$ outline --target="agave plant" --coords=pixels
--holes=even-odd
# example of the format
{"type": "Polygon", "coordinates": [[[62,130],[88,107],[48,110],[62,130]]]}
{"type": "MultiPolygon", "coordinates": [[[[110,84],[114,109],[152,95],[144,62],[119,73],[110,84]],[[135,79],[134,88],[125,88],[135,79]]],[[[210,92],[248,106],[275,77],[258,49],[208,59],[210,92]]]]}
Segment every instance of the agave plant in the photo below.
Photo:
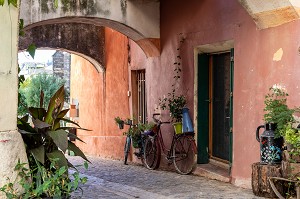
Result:
{"type": "Polygon", "coordinates": [[[22,135],[25,144],[30,166],[33,170],[40,163],[49,169],[52,159],[58,159],[56,166],[58,169],[64,166],[66,167],[73,166],[67,159],[65,156],[65,152],[69,150],[74,152],[75,156],[81,156],[84,160],[88,161],[88,160],[82,151],[72,142],[67,138],[74,138],[82,142],[84,142],[74,134],[69,131],[75,127],[61,127],[61,121],[74,124],[78,130],[79,129],[88,130],[82,128],[76,123],[68,119],[64,118],[70,109],[63,109],[64,101],[64,85],[51,97],[47,110],[42,108],[43,102],[43,92],[41,92],[40,99],[40,108],[36,108],[32,107],[28,108],[29,115],[22,118],[18,118],[18,125],[19,131],[22,135]],[[29,116],[31,118],[33,125],[28,122],[29,116]]]}

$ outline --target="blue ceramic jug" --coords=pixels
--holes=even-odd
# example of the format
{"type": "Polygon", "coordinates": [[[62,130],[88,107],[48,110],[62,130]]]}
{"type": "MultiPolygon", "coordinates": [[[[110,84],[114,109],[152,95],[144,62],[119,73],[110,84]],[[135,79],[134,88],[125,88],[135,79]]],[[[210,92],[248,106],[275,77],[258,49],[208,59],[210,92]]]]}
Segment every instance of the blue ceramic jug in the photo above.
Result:
{"type": "Polygon", "coordinates": [[[189,115],[189,109],[187,108],[183,108],[182,113],[183,111],[183,133],[192,132],[194,132],[193,124],[189,115]]]}

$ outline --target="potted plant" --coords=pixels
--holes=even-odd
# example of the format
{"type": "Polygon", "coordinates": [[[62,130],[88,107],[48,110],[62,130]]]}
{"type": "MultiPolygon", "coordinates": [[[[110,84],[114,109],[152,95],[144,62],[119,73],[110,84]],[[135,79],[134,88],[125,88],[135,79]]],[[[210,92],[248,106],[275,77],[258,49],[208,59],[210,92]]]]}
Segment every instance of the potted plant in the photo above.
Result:
{"type": "Polygon", "coordinates": [[[149,135],[153,135],[153,130],[156,125],[155,123],[151,122],[143,124],[142,123],[138,124],[138,130],[139,128],[140,132],[144,132],[144,134],[149,135]]]}
{"type": "Polygon", "coordinates": [[[293,117],[294,109],[290,109],[287,105],[287,97],[288,95],[283,87],[275,84],[269,89],[269,93],[265,97],[265,102],[264,100],[265,106],[264,110],[265,112],[264,117],[265,125],[260,125],[257,129],[256,134],[256,138],[260,143],[261,164],[280,164],[282,160],[282,154],[283,142],[284,142],[283,138],[286,132],[287,124],[294,121],[293,117]],[[259,129],[264,127],[265,131],[259,136],[259,129]]]}
{"type": "Polygon", "coordinates": [[[170,112],[170,116],[172,119],[176,135],[177,134],[181,134],[182,132],[182,111],[186,104],[186,97],[183,95],[175,95],[175,93],[173,91],[172,93],[168,93],[168,97],[162,98],[159,99],[159,105],[162,110],[169,110],[170,112]]]}
{"type": "Polygon", "coordinates": [[[132,144],[133,147],[135,148],[139,148],[140,146],[141,136],[141,132],[138,127],[139,126],[133,125],[135,126],[130,126],[132,127],[128,128],[127,132],[124,132],[123,135],[131,136],[132,144]]]}
{"type": "Polygon", "coordinates": [[[285,135],[286,129],[288,123],[295,122],[293,115],[296,110],[297,109],[291,109],[288,107],[286,103],[288,94],[282,86],[276,84],[270,88],[269,91],[270,91],[265,97],[265,106],[264,111],[267,111],[264,115],[264,121],[267,123],[272,123],[276,124],[276,127],[274,137],[277,138],[281,137],[285,135]]]}
{"type": "Polygon", "coordinates": [[[124,127],[124,120],[123,120],[118,116],[119,117],[115,117],[114,119],[119,128],[119,129],[123,129],[124,127]]]}

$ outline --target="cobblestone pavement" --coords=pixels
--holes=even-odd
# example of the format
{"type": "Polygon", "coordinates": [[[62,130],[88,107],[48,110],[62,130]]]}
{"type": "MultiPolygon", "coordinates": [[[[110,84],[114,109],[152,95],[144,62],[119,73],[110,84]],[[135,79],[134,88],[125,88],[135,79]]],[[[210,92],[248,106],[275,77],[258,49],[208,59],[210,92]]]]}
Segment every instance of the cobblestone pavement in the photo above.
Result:
{"type": "MultiPolygon", "coordinates": [[[[113,199],[129,199],[133,198],[150,199],[196,199],[200,198],[215,199],[228,198],[241,199],[245,199],[260,198],[253,195],[252,191],[236,187],[230,184],[208,179],[202,177],[190,175],[181,175],[174,172],[158,170],[148,170],[142,166],[132,164],[124,165],[122,161],[112,160],[93,157],[88,157],[92,164],[89,164],[89,169],[86,171],[80,170],[83,174],[83,175],[88,177],[88,181],[85,185],[81,185],[83,192],[82,199],[100,199],[104,198],[113,199]]],[[[70,157],[70,162],[75,165],[82,164],[82,159],[75,157],[70,157]]],[[[72,198],[78,198],[79,193],[78,193],[72,198]]]]}

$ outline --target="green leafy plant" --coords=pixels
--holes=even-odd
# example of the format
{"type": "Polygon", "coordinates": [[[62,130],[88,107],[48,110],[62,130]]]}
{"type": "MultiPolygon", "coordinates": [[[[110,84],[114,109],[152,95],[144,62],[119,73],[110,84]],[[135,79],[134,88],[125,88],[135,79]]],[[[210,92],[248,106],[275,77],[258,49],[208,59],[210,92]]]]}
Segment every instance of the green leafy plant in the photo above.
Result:
{"type": "Polygon", "coordinates": [[[124,125],[125,121],[123,120],[118,116],[119,117],[115,117],[114,119],[119,128],[119,129],[123,129],[124,127],[124,125]]]}
{"type": "MultiPolygon", "coordinates": [[[[12,182],[10,182],[1,187],[0,190],[5,193],[7,198],[12,199],[24,199],[37,198],[44,197],[65,198],[69,197],[71,193],[79,188],[79,183],[85,184],[87,181],[87,177],[80,177],[78,171],[76,171],[69,176],[68,171],[66,167],[61,167],[57,170],[55,165],[59,159],[53,159],[51,162],[50,168],[46,168],[42,165],[38,163],[38,172],[42,175],[34,175],[33,171],[27,169],[26,164],[19,161],[15,167],[15,170],[18,171],[18,176],[22,179],[18,182],[24,189],[24,194],[19,195],[18,190],[15,189],[12,182]]],[[[88,167],[88,165],[85,161],[84,166],[86,170],[88,167]]]]}
{"type": "Polygon", "coordinates": [[[265,102],[264,100],[265,106],[264,111],[266,112],[264,115],[264,121],[268,123],[274,123],[278,126],[277,127],[275,131],[275,138],[277,138],[285,135],[286,129],[287,124],[295,121],[293,117],[293,115],[298,109],[299,108],[291,109],[286,105],[288,93],[286,93],[284,89],[277,85],[275,85],[269,89],[269,93],[265,96],[265,102]]]}
{"type": "Polygon", "coordinates": [[[116,124],[120,124],[124,123],[124,119],[123,121],[119,116],[115,117],[114,119],[116,123],[116,124]]]}
{"type": "Polygon", "coordinates": [[[156,124],[154,122],[150,122],[148,123],[144,123],[146,124],[140,123],[139,123],[137,127],[138,127],[139,131],[144,132],[145,131],[152,130],[155,126],[156,124]]]}
{"type": "Polygon", "coordinates": [[[170,111],[170,115],[172,119],[173,122],[181,122],[182,118],[182,109],[185,107],[186,103],[186,99],[184,95],[181,95],[177,96],[173,93],[168,93],[168,97],[160,99],[159,100],[159,105],[163,111],[164,110],[166,109],[170,111]]]}
{"type": "MultiPolygon", "coordinates": [[[[43,100],[43,91],[40,95],[40,108],[29,107],[28,109],[29,115],[19,118],[17,124],[25,144],[27,156],[29,161],[30,170],[34,173],[31,174],[34,176],[42,176],[44,171],[40,169],[40,165],[52,172],[59,170],[63,167],[67,169],[74,166],[67,160],[64,154],[68,150],[73,152],[75,156],[79,156],[88,162],[88,160],[82,151],[72,142],[67,138],[73,138],[83,142],[83,141],[74,134],[69,132],[75,128],[73,127],[61,127],[60,125],[62,121],[76,125],[76,129],[88,130],[82,128],[76,123],[64,118],[69,109],[63,109],[64,101],[64,87],[62,86],[51,98],[47,109],[42,108],[43,100]],[[28,121],[30,117],[31,122],[28,121]],[[55,168],[51,165],[55,165],[55,168]],[[53,162],[55,159],[55,164],[53,162]]],[[[39,184],[38,179],[35,183],[39,184]]],[[[36,177],[32,178],[36,181],[36,177]]]]}

